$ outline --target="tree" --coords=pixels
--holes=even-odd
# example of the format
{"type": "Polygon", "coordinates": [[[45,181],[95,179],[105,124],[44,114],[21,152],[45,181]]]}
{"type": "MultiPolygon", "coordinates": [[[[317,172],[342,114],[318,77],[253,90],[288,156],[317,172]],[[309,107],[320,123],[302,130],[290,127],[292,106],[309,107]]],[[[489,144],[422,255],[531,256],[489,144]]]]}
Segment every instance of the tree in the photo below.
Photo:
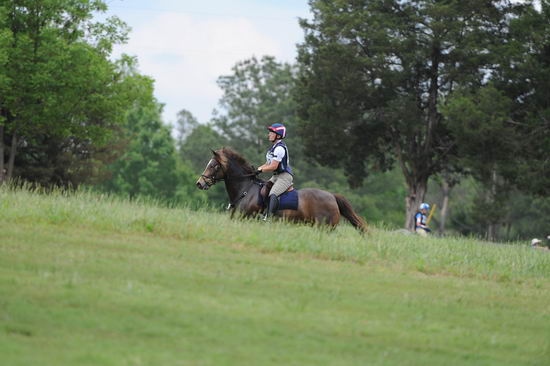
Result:
{"type": "Polygon", "coordinates": [[[479,88],[466,87],[452,94],[441,108],[458,147],[460,165],[486,188],[480,191],[472,212],[478,216],[478,222],[486,224],[488,238],[497,238],[498,227],[506,227],[510,211],[506,206],[509,194],[517,195],[519,189],[531,194],[546,196],[550,193],[550,185],[546,177],[550,174],[548,155],[550,148],[550,107],[548,89],[550,85],[550,40],[546,36],[550,31],[550,2],[543,1],[539,12],[530,3],[517,7],[510,21],[502,46],[495,50],[495,63],[499,65],[492,70],[489,84],[479,88]]]}
{"type": "MultiPolygon", "coordinates": [[[[79,152],[81,157],[90,156],[91,147],[104,144],[118,124],[124,119],[124,115],[136,97],[132,89],[133,79],[124,76],[124,64],[132,61],[125,57],[119,62],[109,61],[112,45],[126,40],[127,28],[118,18],[111,18],[103,23],[94,23],[92,19],[94,12],[106,10],[105,2],[98,0],[20,0],[0,3],[0,62],[3,66],[0,75],[0,184],[6,177],[11,178],[16,167],[20,173],[26,167],[17,164],[18,149],[31,147],[43,154],[51,150],[46,146],[40,147],[46,136],[68,146],[64,151],[77,149],[78,145],[84,149],[79,152]]],[[[20,160],[25,163],[33,159],[30,155],[20,160]]]]}
{"type": "Polygon", "coordinates": [[[176,141],[178,147],[181,147],[186,139],[192,132],[195,128],[199,126],[199,122],[191,112],[183,108],[180,112],[178,112],[175,129],[177,134],[176,141]]]}
{"type": "MultiPolygon", "coordinates": [[[[195,183],[205,168],[212,155],[211,150],[216,150],[228,144],[227,140],[219,134],[211,124],[198,124],[192,129],[187,137],[183,140],[179,146],[178,154],[182,163],[187,166],[193,178],[190,186],[191,191],[187,191],[186,196],[191,197],[196,196],[197,189],[195,183]]],[[[197,199],[214,207],[221,208],[227,206],[227,194],[222,184],[217,184],[201,197],[197,199]]],[[[193,121],[194,117],[189,119],[193,121]]]]}
{"type": "Polygon", "coordinates": [[[259,60],[254,57],[238,63],[233,67],[231,75],[221,76],[218,80],[218,84],[223,91],[223,95],[220,101],[221,114],[218,110],[213,122],[216,127],[228,141],[231,146],[250,158],[257,159],[265,154],[266,127],[275,122],[291,123],[295,114],[295,104],[291,94],[294,83],[292,65],[277,62],[274,57],[264,56],[259,60]]]}
{"type": "Polygon", "coordinates": [[[226,145],[229,142],[221,136],[214,128],[211,124],[197,126],[183,142],[179,149],[179,153],[182,160],[189,162],[191,168],[198,174],[202,172],[212,155],[211,151],[216,150],[226,145]]]}
{"type": "Polygon", "coordinates": [[[506,32],[507,16],[517,7],[505,1],[452,1],[423,0],[411,2],[382,0],[343,1],[312,0],[310,4],[314,16],[312,21],[302,20],[301,24],[306,33],[305,42],[299,46],[300,71],[296,96],[300,107],[301,128],[307,153],[321,163],[344,166],[352,181],[358,182],[367,175],[367,169],[389,169],[396,161],[403,172],[407,186],[405,227],[412,228],[414,211],[425,198],[429,177],[449,169],[452,156],[456,154],[456,144],[439,109],[442,100],[460,86],[479,87],[487,82],[489,71],[496,67],[495,52],[506,32]]]}
{"type": "Polygon", "coordinates": [[[439,213],[439,225],[438,229],[440,233],[445,233],[447,226],[447,219],[449,215],[449,207],[451,192],[453,189],[460,181],[461,176],[459,174],[453,173],[447,171],[443,171],[440,175],[435,178],[437,182],[441,193],[441,207],[439,213]]]}
{"type": "Polygon", "coordinates": [[[204,193],[197,190],[195,186],[196,176],[189,164],[178,159],[175,140],[171,135],[169,127],[162,122],[161,117],[162,106],[154,100],[151,83],[149,99],[144,99],[128,113],[126,122],[123,126],[120,139],[123,143],[122,154],[109,166],[110,176],[108,180],[101,183],[101,189],[113,193],[132,198],[139,197],[149,197],[169,202],[183,203],[194,207],[203,204],[207,199],[204,193]]]}
{"type": "Polygon", "coordinates": [[[532,0],[524,3],[511,20],[509,30],[502,51],[499,55],[499,68],[492,78],[494,84],[512,103],[512,109],[507,120],[508,128],[513,130],[514,140],[520,145],[510,162],[508,169],[500,173],[506,180],[525,192],[544,197],[550,196],[550,182],[547,178],[550,174],[550,162],[548,158],[550,150],[550,40],[550,0],[541,0],[536,2],[540,8],[533,6],[532,0]]]}
{"type": "Polygon", "coordinates": [[[456,143],[458,152],[458,163],[486,187],[485,192],[477,201],[479,205],[478,223],[487,227],[487,237],[491,240],[496,239],[498,226],[507,214],[503,208],[510,186],[502,177],[503,173],[507,171],[520,150],[520,144],[515,134],[513,125],[508,123],[512,112],[512,101],[491,85],[475,90],[475,96],[456,92],[448,103],[440,108],[445,116],[456,143]]]}
{"type": "Polygon", "coordinates": [[[154,102],[138,106],[129,112],[124,130],[128,144],[123,155],[111,166],[112,178],[103,184],[108,191],[131,197],[144,196],[174,200],[176,196],[178,180],[175,144],[168,127],[161,122],[161,114],[162,106],[154,102]]]}

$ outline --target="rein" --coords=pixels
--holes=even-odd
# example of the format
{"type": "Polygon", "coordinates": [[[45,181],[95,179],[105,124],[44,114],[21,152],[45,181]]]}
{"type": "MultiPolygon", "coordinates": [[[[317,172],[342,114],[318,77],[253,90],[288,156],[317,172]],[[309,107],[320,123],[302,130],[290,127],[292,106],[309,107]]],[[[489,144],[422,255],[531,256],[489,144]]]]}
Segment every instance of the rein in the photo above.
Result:
{"type": "Polygon", "coordinates": [[[251,181],[251,182],[247,188],[241,193],[237,199],[232,202],[229,203],[227,207],[227,211],[228,210],[235,207],[236,204],[242,199],[248,195],[248,192],[252,186],[256,183],[255,181],[251,181]]]}
{"type": "Polygon", "coordinates": [[[204,178],[205,181],[209,187],[210,187],[216,183],[225,179],[223,178],[217,178],[213,176],[209,176],[202,174],[201,177],[204,178]]]}
{"type": "MultiPolygon", "coordinates": [[[[226,179],[224,178],[217,178],[214,176],[210,176],[202,174],[201,177],[205,179],[206,183],[210,186],[211,186],[220,181],[224,181],[226,179]]],[[[238,177],[239,178],[246,178],[258,175],[255,173],[251,173],[249,174],[244,174],[238,177]]]]}

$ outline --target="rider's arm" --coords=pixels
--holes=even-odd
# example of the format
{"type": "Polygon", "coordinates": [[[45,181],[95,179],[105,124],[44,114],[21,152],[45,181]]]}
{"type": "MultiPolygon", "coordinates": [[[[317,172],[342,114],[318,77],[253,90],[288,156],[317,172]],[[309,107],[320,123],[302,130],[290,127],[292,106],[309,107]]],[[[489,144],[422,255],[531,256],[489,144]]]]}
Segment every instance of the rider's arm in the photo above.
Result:
{"type": "Polygon", "coordinates": [[[273,152],[273,157],[270,164],[264,164],[257,169],[263,172],[269,172],[276,171],[279,165],[279,164],[283,159],[285,155],[285,151],[283,147],[279,146],[277,146],[273,152]]]}
{"type": "Polygon", "coordinates": [[[428,226],[422,222],[424,215],[418,215],[416,221],[416,226],[424,229],[428,229],[429,230],[428,226]]]}
{"type": "Polygon", "coordinates": [[[422,228],[426,226],[422,224],[422,216],[421,214],[417,214],[415,217],[415,222],[416,220],[415,226],[418,227],[422,228]]]}
{"type": "Polygon", "coordinates": [[[263,164],[262,166],[258,167],[258,170],[260,170],[263,172],[270,172],[275,171],[278,167],[280,162],[276,160],[272,160],[271,164],[263,164]]]}

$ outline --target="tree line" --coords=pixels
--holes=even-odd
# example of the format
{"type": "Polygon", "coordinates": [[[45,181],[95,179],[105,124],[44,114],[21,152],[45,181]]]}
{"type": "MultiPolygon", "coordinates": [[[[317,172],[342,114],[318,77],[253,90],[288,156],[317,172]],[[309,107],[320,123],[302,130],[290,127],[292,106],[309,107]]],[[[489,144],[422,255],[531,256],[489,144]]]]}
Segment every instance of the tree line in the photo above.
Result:
{"type": "Polygon", "coordinates": [[[493,239],[510,239],[541,234],[550,216],[549,182],[550,122],[550,39],[550,5],[548,1],[515,3],[504,1],[399,1],[377,0],[347,1],[310,0],[312,19],[300,21],[306,35],[294,64],[282,63],[270,56],[239,61],[228,75],[219,76],[218,85],[224,92],[210,121],[199,121],[188,111],[182,108],[173,127],[161,119],[162,105],[153,97],[153,80],[139,73],[136,59],[128,56],[111,61],[112,45],[127,41],[128,28],[118,17],[96,23],[92,14],[107,9],[104,0],[23,0],[0,2],[0,157],[0,181],[16,178],[42,185],[78,186],[84,183],[102,191],[133,197],[146,196],[196,207],[208,205],[220,209],[227,203],[222,185],[207,193],[196,190],[194,183],[210,156],[210,149],[231,146],[256,165],[262,164],[267,146],[266,125],[283,121],[288,127],[288,139],[297,187],[317,187],[347,195],[366,220],[390,227],[411,227],[413,214],[421,201],[438,202],[436,225],[443,232],[480,235],[493,239]]]}
{"type": "MultiPolygon", "coordinates": [[[[361,180],[371,168],[391,169],[396,164],[402,172],[407,186],[405,226],[411,227],[413,214],[425,197],[429,179],[435,177],[456,179],[457,174],[470,174],[486,187],[484,201],[490,207],[498,207],[513,188],[534,194],[549,195],[548,169],[550,99],[548,93],[550,70],[549,56],[550,5],[548,1],[540,1],[541,10],[537,10],[532,2],[488,1],[388,1],[384,0],[344,1],[319,1],[310,1],[313,19],[301,23],[305,31],[305,42],[299,46],[300,73],[298,87],[299,114],[307,150],[319,160],[346,167],[357,166],[357,155],[363,159],[358,169],[350,170],[361,180]],[[328,147],[320,151],[316,147],[319,141],[328,147]]],[[[489,226],[494,228],[500,220],[498,210],[489,209],[494,216],[489,226]]]]}

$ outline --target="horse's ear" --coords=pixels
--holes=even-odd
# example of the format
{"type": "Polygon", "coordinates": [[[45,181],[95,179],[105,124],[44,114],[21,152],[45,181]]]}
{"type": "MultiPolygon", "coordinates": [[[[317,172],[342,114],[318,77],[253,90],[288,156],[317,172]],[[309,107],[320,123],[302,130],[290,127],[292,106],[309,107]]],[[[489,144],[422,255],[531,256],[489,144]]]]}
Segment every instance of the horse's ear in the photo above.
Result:
{"type": "Polygon", "coordinates": [[[218,156],[218,154],[215,150],[211,149],[211,151],[214,156],[218,156]]]}

